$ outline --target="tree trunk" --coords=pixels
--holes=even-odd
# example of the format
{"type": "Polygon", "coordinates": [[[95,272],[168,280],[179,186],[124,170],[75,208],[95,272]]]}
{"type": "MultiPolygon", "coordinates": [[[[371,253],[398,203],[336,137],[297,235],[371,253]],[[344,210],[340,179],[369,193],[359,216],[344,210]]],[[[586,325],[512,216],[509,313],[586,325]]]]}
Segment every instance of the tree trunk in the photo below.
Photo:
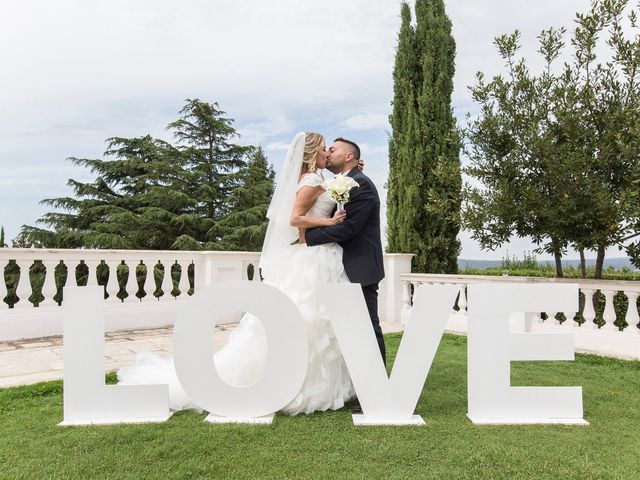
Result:
{"type": "Polygon", "coordinates": [[[597,255],[595,267],[595,274],[594,279],[602,279],[603,267],[605,255],[605,245],[599,245],[597,251],[597,255]]]}
{"type": "Polygon", "coordinates": [[[561,263],[562,257],[560,249],[554,246],[553,250],[556,268],[556,277],[558,278],[562,278],[564,277],[563,272],[562,261],[561,263]]]}
{"type": "Polygon", "coordinates": [[[581,278],[585,279],[587,278],[587,274],[586,263],[584,252],[584,248],[579,248],[580,259],[581,278]]]}

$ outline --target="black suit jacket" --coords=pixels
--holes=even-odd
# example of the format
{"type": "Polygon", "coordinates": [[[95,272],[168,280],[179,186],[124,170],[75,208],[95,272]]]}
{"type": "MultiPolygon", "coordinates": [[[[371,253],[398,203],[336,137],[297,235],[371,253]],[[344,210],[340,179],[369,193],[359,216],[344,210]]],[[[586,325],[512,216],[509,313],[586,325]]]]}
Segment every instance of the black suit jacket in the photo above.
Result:
{"type": "Polygon", "coordinates": [[[380,202],[377,190],[373,182],[356,167],[346,175],[356,180],[360,187],[354,188],[350,191],[350,199],[345,206],[347,217],[342,224],[326,227],[311,228],[306,230],[305,237],[307,245],[312,246],[334,242],[339,244],[343,249],[343,262],[347,276],[352,283],[359,283],[364,286],[376,284],[384,278],[383,255],[380,235],[380,202]]]}

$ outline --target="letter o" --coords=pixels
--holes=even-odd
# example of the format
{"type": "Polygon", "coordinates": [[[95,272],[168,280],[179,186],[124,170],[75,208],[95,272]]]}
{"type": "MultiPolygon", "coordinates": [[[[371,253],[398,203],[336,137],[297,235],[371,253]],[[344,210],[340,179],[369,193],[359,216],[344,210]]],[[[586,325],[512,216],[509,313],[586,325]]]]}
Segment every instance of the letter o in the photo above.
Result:
{"type": "Polygon", "coordinates": [[[261,417],[275,412],[288,404],[298,393],[306,375],[308,359],[308,340],[306,324],[295,304],[280,290],[265,284],[246,281],[235,281],[218,283],[197,291],[178,313],[174,330],[174,358],[176,373],[187,395],[198,405],[212,414],[223,417],[261,417]],[[266,364],[262,378],[250,386],[231,386],[221,379],[214,365],[212,338],[216,322],[225,314],[236,311],[249,312],[259,318],[264,328],[268,349],[266,364]]]}

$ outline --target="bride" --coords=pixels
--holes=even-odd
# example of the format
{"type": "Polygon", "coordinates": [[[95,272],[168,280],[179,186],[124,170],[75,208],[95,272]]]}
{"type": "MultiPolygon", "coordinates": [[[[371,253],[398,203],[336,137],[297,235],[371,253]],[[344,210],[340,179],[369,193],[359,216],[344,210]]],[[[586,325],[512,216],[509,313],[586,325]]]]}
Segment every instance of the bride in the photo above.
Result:
{"type": "MultiPolygon", "coordinates": [[[[322,187],[324,181],[321,171],[328,164],[324,138],[319,133],[302,133],[296,135],[290,146],[267,214],[269,221],[260,261],[261,272],[265,283],[277,288],[289,296],[299,309],[308,326],[309,352],[307,373],[299,394],[281,412],[289,415],[339,409],[355,395],[346,366],[326,314],[326,310],[316,293],[316,285],[322,283],[349,282],[342,263],[342,248],[334,243],[309,247],[305,243],[305,228],[331,226],[344,221],[345,213],[341,211],[332,216],[335,204],[329,192],[322,187]]],[[[244,386],[254,384],[262,375],[267,353],[266,338],[261,323],[254,315],[245,314],[236,330],[232,332],[227,343],[214,357],[214,363],[221,378],[230,385],[244,386]]],[[[164,358],[149,354],[140,354],[133,366],[118,370],[119,384],[138,384],[161,383],[168,384],[171,410],[198,409],[185,394],[176,376],[172,358],[164,358]]]]}

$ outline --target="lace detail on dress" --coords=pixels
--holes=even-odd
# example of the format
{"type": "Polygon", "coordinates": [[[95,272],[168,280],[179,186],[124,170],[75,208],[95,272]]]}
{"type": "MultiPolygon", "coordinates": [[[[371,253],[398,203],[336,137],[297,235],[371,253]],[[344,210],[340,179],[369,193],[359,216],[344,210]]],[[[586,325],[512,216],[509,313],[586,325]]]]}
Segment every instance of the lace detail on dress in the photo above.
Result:
{"type": "Polygon", "coordinates": [[[305,174],[298,182],[297,191],[299,191],[303,186],[314,187],[321,186],[324,182],[324,178],[319,174],[315,172],[305,174]]]}
{"type": "MultiPolygon", "coordinates": [[[[325,190],[317,199],[306,215],[316,218],[331,218],[335,207],[335,202],[331,196],[330,192],[325,190]]],[[[305,175],[301,178],[298,184],[298,192],[303,186],[315,187],[320,186],[324,183],[324,179],[320,174],[313,172],[305,175]]]]}

